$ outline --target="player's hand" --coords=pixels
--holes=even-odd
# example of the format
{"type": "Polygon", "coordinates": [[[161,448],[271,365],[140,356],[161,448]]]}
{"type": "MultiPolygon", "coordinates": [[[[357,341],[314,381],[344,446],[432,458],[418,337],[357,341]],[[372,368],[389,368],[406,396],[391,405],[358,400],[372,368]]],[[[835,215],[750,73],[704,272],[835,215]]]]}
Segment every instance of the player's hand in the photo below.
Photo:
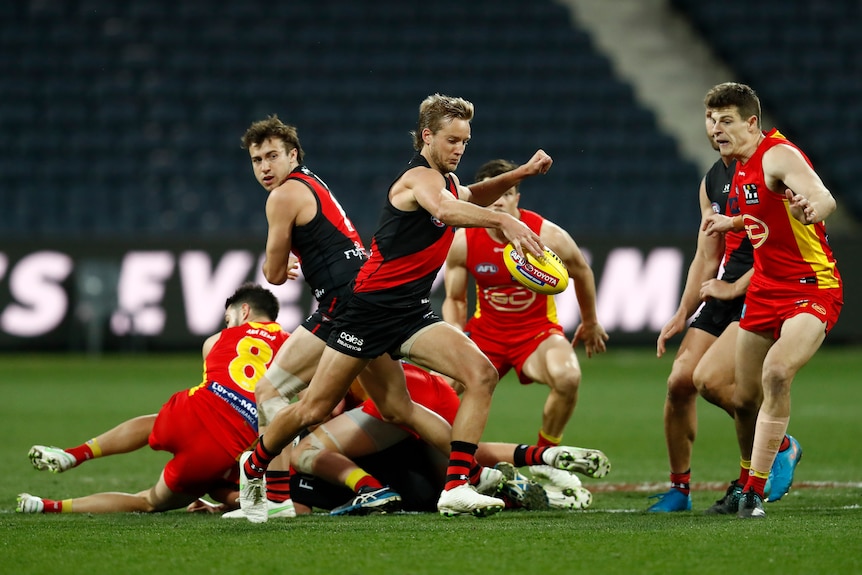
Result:
{"type": "Polygon", "coordinates": [[[579,341],[583,343],[588,358],[590,358],[595,354],[606,352],[606,343],[610,337],[599,323],[588,325],[581,323],[576,330],[572,342],[572,347],[576,346],[579,341]]]}
{"type": "Polygon", "coordinates": [[[701,228],[706,234],[710,236],[732,230],[733,226],[733,218],[720,214],[711,214],[703,220],[701,228]]]}
{"type": "Polygon", "coordinates": [[[525,257],[525,252],[529,252],[537,258],[544,257],[544,245],[539,235],[534,232],[525,224],[520,220],[507,214],[500,225],[500,230],[508,241],[511,242],[521,257],[525,257]]]}
{"type": "Polygon", "coordinates": [[[522,166],[525,172],[525,177],[540,174],[546,174],[550,168],[553,162],[552,158],[540,148],[527,163],[522,166]]]}
{"type": "Polygon", "coordinates": [[[287,280],[296,280],[300,276],[299,265],[299,259],[291,253],[288,260],[288,265],[287,280]]]}
{"type": "Polygon", "coordinates": [[[731,300],[735,297],[733,284],[719,279],[712,278],[702,283],[699,294],[701,300],[706,301],[710,299],[731,300]]]}
{"type": "Polygon", "coordinates": [[[686,318],[678,311],[663,327],[657,340],[657,352],[656,354],[657,358],[661,358],[666,350],[666,345],[667,341],[677,334],[682,332],[686,324],[686,318]]]}
{"type": "Polygon", "coordinates": [[[807,225],[815,223],[819,221],[816,209],[809,203],[808,199],[803,196],[794,193],[791,189],[786,189],[785,194],[788,202],[791,215],[800,222],[807,225]]]}
{"type": "Polygon", "coordinates": [[[220,514],[227,510],[225,504],[215,504],[202,499],[198,499],[187,506],[186,511],[192,513],[199,513],[220,514]]]}

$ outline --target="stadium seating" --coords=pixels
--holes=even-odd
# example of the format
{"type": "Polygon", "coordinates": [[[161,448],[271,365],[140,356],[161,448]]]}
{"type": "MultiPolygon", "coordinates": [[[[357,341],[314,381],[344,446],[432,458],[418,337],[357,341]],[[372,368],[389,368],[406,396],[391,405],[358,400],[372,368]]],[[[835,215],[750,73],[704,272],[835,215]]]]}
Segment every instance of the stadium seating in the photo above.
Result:
{"type": "MultiPolygon", "coordinates": [[[[522,206],[543,212],[578,236],[690,235],[697,213],[694,195],[701,173],[678,153],[674,141],[660,132],[651,113],[639,105],[630,86],[620,80],[584,30],[575,27],[567,11],[554,1],[443,0],[425,5],[391,0],[369,3],[247,0],[216,5],[198,0],[177,3],[166,0],[13,1],[0,8],[0,50],[15,57],[2,59],[0,115],[6,136],[0,143],[0,198],[11,207],[2,218],[0,234],[36,233],[93,236],[264,235],[263,191],[255,182],[239,138],[250,122],[273,112],[299,127],[309,166],[328,182],[366,239],[372,233],[387,184],[411,154],[411,136],[419,101],[432,92],[465,96],[477,105],[472,141],[458,174],[468,183],[481,163],[497,156],[523,162],[540,146],[553,155],[556,165],[546,177],[523,184],[522,206]],[[679,218],[667,218],[668,205],[679,218]]],[[[836,173],[855,170],[855,164],[835,162],[836,173]]],[[[846,26],[840,34],[854,36],[846,26]]]]}
{"type": "Polygon", "coordinates": [[[857,0],[832,0],[828,2],[813,2],[805,0],[765,0],[755,3],[745,0],[728,0],[718,3],[701,2],[697,0],[673,0],[674,6],[688,17],[744,82],[752,86],[759,93],[765,112],[774,118],[779,129],[806,152],[838,201],[862,218],[862,163],[858,160],[862,152],[859,135],[862,130],[862,117],[858,104],[862,89],[862,4],[857,0]]]}

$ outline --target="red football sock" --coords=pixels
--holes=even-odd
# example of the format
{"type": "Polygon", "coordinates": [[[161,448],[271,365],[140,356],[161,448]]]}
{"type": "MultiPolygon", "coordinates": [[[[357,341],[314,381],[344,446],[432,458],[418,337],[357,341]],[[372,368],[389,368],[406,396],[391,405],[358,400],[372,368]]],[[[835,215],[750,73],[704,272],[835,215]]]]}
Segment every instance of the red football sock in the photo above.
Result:
{"type": "Polygon", "coordinates": [[[86,461],[101,456],[101,449],[95,439],[91,439],[83,444],[75,447],[65,449],[63,450],[75,457],[76,461],[75,467],[86,461]]]}
{"type": "Polygon", "coordinates": [[[61,513],[63,508],[63,500],[53,500],[42,498],[42,501],[44,506],[43,513],[61,513]]]}
{"type": "Polygon", "coordinates": [[[269,465],[277,454],[273,454],[266,450],[264,445],[263,436],[261,436],[251,456],[246,461],[244,467],[244,471],[247,477],[254,477],[258,478],[263,477],[269,465]]]}
{"type": "Polygon", "coordinates": [[[687,495],[690,494],[690,478],[691,474],[690,469],[682,473],[675,473],[671,472],[670,477],[671,487],[678,490],[687,495]]]}
{"type": "Polygon", "coordinates": [[[516,467],[535,465],[546,465],[546,463],[543,459],[543,454],[550,447],[546,446],[538,446],[522,445],[524,444],[516,446],[513,456],[513,462],[516,467]]]}
{"type": "Polygon", "coordinates": [[[447,470],[446,480],[444,489],[447,490],[457,487],[468,482],[471,470],[475,462],[475,453],[478,445],[460,441],[452,441],[449,464],[447,470]]]}
{"type": "Polygon", "coordinates": [[[759,477],[751,473],[744,488],[744,492],[752,488],[761,498],[765,498],[764,494],[765,484],[767,480],[767,477],[759,477]]]}
{"type": "Polygon", "coordinates": [[[275,503],[282,503],[290,498],[290,481],[291,471],[282,471],[266,470],[266,491],[267,499],[275,503]]]}

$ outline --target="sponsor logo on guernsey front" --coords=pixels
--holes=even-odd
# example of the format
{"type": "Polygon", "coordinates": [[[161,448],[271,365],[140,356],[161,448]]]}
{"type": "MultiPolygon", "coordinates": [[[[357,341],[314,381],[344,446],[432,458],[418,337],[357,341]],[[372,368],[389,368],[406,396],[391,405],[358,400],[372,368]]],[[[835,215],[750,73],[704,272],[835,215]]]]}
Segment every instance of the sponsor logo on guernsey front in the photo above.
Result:
{"type": "Polygon", "coordinates": [[[435,217],[432,216],[430,219],[432,223],[435,227],[442,228],[446,226],[447,225],[435,217]]]}
{"type": "Polygon", "coordinates": [[[345,259],[350,260],[354,258],[358,258],[363,260],[366,259],[366,253],[364,249],[358,242],[354,242],[354,248],[343,252],[345,259]]]}
{"type": "Polygon", "coordinates": [[[258,413],[255,402],[246,398],[240,394],[216,382],[209,382],[207,389],[230,405],[241,417],[253,427],[257,429],[258,421],[258,413]]]}
{"type": "Polygon", "coordinates": [[[757,185],[755,184],[743,184],[743,196],[745,200],[746,205],[754,205],[759,204],[759,199],[757,185]]]}
{"type": "Polygon", "coordinates": [[[347,332],[343,331],[338,335],[337,344],[354,351],[362,351],[362,347],[364,343],[364,339],[347,332]]]}

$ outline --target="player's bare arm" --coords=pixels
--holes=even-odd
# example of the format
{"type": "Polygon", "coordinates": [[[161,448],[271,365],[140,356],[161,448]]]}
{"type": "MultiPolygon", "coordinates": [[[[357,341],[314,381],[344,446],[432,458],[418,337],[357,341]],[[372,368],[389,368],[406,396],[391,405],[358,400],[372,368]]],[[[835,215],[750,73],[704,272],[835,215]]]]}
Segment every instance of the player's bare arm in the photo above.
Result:
{"type": "Polygon", "coordinates": [[[468,305],[467,294],[469,275],[466,265],[467,247],[466,234],[463,229],[459,229],[456,233],[445,263],[444,279],[445,289],[445,297],[442,307],[443,320],[462,329],[467,323],[467,309],[468,305]]]}
{"type": "Polygon", "coordinates": [[[596,290],[594,274],[576,243],[568,232],[552,222],[545,220],[542,225],[541,236],[544,243],[561,258],[574,285],[581,317],[581,323],[576,329],[572,342],[573,347],[582,341],[588,358],[595,354],[606,352],[606,343],[609,337],[602,325],[598,321],[596,309],[596,290]]]}
{"type": "Polygon", "coordinates": [[[700,296],[701,300],[713,299],[726,300],[731,300],[744,295],[750,282],[750,279],[753,274],[753,268],[748,270],[745,275],[733,282],[729,282],[715,278],[710,279],[703,283],[700,290],[700,296]]]}
{"type": "Polygon", "coordinates": [[[221,335],[221,331],[208,337],[205,341],[202,347],[202,356],[204,360],[205,360],[216,343],[221,335]]]}
{"type": "Polygon", "coordinates": [[[716,276],[719,267],[724,244],[722,235],[709,233],[705,227],[707,222],[714,216],[730,219],[715,213],[709,200],[704,177],[701,182],[699,190],[699,204],[701,212],[702,224],[698,233],[696,251],[688,270],[685,284],[678,308],[674,314],[663,327],[657,339],[657,357],[662,357],[666,350],[666,344],[671,338],[685,330],[688,318],[692,315],[702,301],[700,293],[701,288],[705,282],[716,276]]]}
{"type": "MultiPolygon", "coordinates": [[[[495,211],[454,197],[445,187],[445,181],[440,173],[430,169],[419,168],[408,171],[390,192],[390,200],[396,208],[406,210],[412,203],[410,198],[440,221],[448,225],[458,227],[481,227],[497,229],[522,254],[528,252],[539,258],[543,254],[544,246],[539,236],[518,219],[508,214],[495,211]]],[[[466,187],[458,186],[459,193],[466,191],[466,187]]]]}
{"type": "Polygon", "coordinates": [[[547,173],[553,162],[552,158],[542,150],[538,150],[528,162],[515,169],[467,186],[470,194],[464,199],[481,206],[488,206],[498,199],[501,195],[527,178],[536,175],[547,173]]]}
{"type": "Polygon", "coordinates": [[[820,223],[836,210],[836,201],[815,171],[811,168],[797,149],[786,145],[778,145],[768,150],[763,157],[763,167],[766,184],[769,189],[786,195],[790,204],[791,213],[796,219],[804,224],[820,223]]]}
{"type": "Polygon", "coordinates": [[[268,282],[277,285],[283,284],[290,276],[291,270],[295,268],[296,261],[291,261],[290,252],[292,245],[292,234],[294,226],[306,223],[314,216],[317,208],[312,193],[300,182],[289,180],[269,193],[266,205],[266,214],[268,225],[268,231],[263,272],[268,282]]]}

